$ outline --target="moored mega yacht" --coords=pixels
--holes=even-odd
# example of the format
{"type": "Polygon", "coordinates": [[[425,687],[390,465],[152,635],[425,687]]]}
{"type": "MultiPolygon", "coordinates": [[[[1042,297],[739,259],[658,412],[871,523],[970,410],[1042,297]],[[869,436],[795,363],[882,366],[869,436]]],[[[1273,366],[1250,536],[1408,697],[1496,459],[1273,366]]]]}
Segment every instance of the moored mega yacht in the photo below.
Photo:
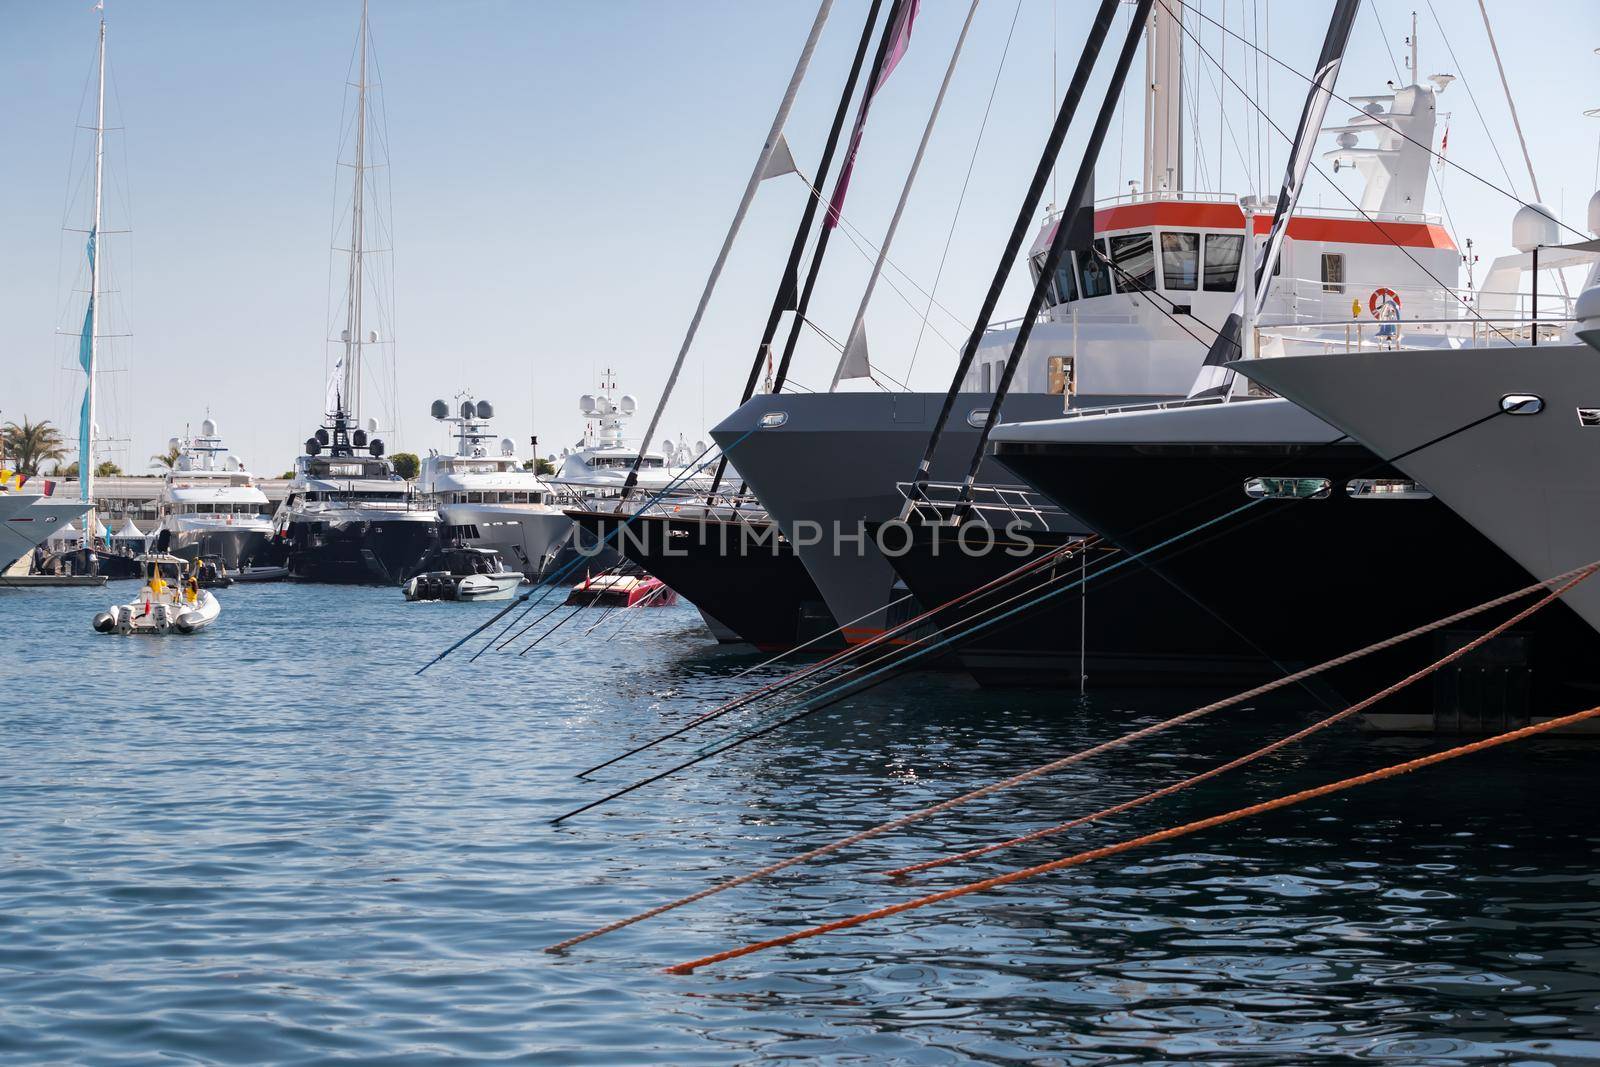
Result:
{"type": "MultiPolygon", "coordinates": [[[[960,482],[969,471],[1003,371],[1023,329],[1029,331],[1001,410],[1007,424],[1039,422],[1089,410],[1171,401],[1186,395],[1233,306],[1248,293],[1257,247],[1271,231],[1279,197],[1201,192],[1186,187],[1181,122],[1174,117],[1184,80],[1178,3],[1156,5],[1148,28],[1144,179],[1139,191],[1097,202],[1084,248],[1069,252],[1045,284],[1040,321],[1000,325],[984,333],[925,472],[917,468],[945,397],[918,393],[844,393],[756,396],[712,431],[767,509],[790,539],[811,523],[826,536],[797,550],[849,638],[865,639],[893,621],[887,605],[898,600],[900,613],[911,610],[891,565],[871,538],[855,539],[861,527],[893,519],[905,510],[904,482],[960,482]]],[[[1355,208],[1300,207],[1288,222],[1278,268],[1257,320],[1268,324],[1350,316],[1353,297],[1380,290],[1389,295],[1363,317],[1404,305],[1408,317],[1442,315],[1456,298],[1432,279],[1456,277],[1461,257],[1438,217],[1424,211],[1438,88],[1415,84],[1386,94],[1356,97],[1362,113],[1330,131],[1340,137],[1334,156],[1366,177],[1366,187],[1355,208]],[[1357,147],[1363,133],[1376,137],[1373,147],[1357,147]]],[[[1082,222],[1049,215],[1027,255],[1036,286],[1059,227],[1082,222]]],[[[1051,536],[1070,536],[1086,529],[1068,506],[1050,518],[1051,536]]],[[[979,485],[1014,485],[1015,478],[984,457],[977,471],[979,485]]],[[[997,574],[1016,564],[1002,557],[997,574]]]]}
{"type": "Polygon", "coordinates": [[[497,439],[490,425],[495,412],[491,403],[461,394],[455,414],[443,399],[432,403],[431,417],[450,427],[455,449],[447,454],[433,449],[422,461],[417,490],[423,499],[437,508],[447,537],[469,547],[496,550],[509,567],[537,580],[550,572],[550,566],[574,529],[561,507],[551,504],[552,492],[534,470],[524,468],[511,438],[497,439]]]}
{"type": "Polygon", "coordinates": [[[202,421],[199,435],[171,439],[169,446],[177,452],[174,464],[164,476],[159,502],[161,535],[165,552],[193,561],[202,556],[217,556],[230,569],[268,560],[273,529],[269,501],[242,463],[229,453],[218,436],[216,423],[209,418],[202,421]]]}
{"type": "MultiPolygon", "coordinates": [[[[1315,663],[1490,600],[1592,557],[1581,537],[1558,557],[1542,548],[1541,506],[1557,516],[1578,498],[1523,509],[1548,483],[1530,452],[1548,431],[1518,430],[1555,392],[1579,427],[1586,379],[1575,370],[1594,354],[1572,343],[1564,306],[1549,322],[1550,293],[1533,303],[1539,268],[1572,265],[1583,248],[1561,248],[1547,209],[1525,204],[1513,228],[1517,253],[1494,261],[1482,290],[1459,293],[1436,286],[1435,300],[1449,298],[1445,312],[1409,318],[1341,316],[1248,327],[1256,357],[1226,364],[1265,385],[1312,401],[1310,411],[1279,397],[1238,395],[1242,381],[1187,401],[1000,427],[995,436],[998,460],[1203,605],[1280,668],[1315,663]],[[1448,503],[1437,495],[1441,479],[1452,487],[1448,503]]],[[[1367,717],[1379,726],[1478,730],[1526,719],[1541,701],[1562,704],[1596,681],[1594,636],[1568,608],[1554,604],[1424,686],[1413,687],[1367,717]]],[[[1363,696],[1503,618],[1484,615],[1420,643],[1403,644],[1326,676],[1342,697],[1363,696]]],[[[1569,447],[1561,476],[1582,483],[1581,460],[1569,447]]],[[[1386,188],[1404,187],[1398,172],[1386,188]]]]}
{"type": "MultiPolygon", "coordinates": [[[[1360,352],[1349,346],[1323,355],[1254,360],[1238,364],[1239,371],[1331,422],[1378,455],[1396,457],[1394,464],[1538,578],[1549,578],[1600,560],[1600,488],[1596,487],[1595,441],[1600,439],[1600,195],[1591,198],[1588,224],[1596,239],[1565,243],[1542,209],[1523,209],[1519,220],[1532,232],[1519,233],[1522,265],[1529,266],[1536,247],[1545,266],[1590,264],[1588,283],[1569,317],[1564,308],[1550,315],[1551,295],[1544,296],[1536,323],[1525,316],[1483,320],[1464,345],[1412,345],[1403,333],[1391,346],[1360,352]]],[[[1600,632],[1600,579],[1589,579],[1562,597],[1595,630],[1600,632]]]]}
{"type": "Polygon", "coordinates": [[[21,476],[0,468],[0,532],[0,574],[11,569],[52,536],[85,514],[89,506],[85,501],[53,497],[54,482],[21,476]]]}
{"type": "Polygon", "coordinates": [[[290,487],[273,520],[274,534],[287,551],[286,562],[290,579],[333,583],[398,584],[439,540],[438,513],[418,499],[411,485],[402,479],[384,456],[384,443],[352,423],[338,407],[325,425],[305,442],[305,454],[297,457],[290,487]]]}
{"type": "Polygon", "coordinates": [[[335,250],[344,253],[343,330],[328,342],[336,354],[327,384],[323,423],[305,443],[305,453],[296,459],[290,490],[274,518],[274,533],[287,551],[286,565],[290,579],[330,582],[397,584],[438,540],[438,514],[419,499],[386,458],[376,419],[359,417],[367,347],[388,343],[362,323],[365,306],[370,299],[379,304],[379,318],[392,318],[383,305],[388,291],[379,281],[387,271],[367,272],[368,258],[387,254],[387,250],[365,247],[365,213],[383,207],[381,196],[369,204],[368,195],[386,170],[382,159],[373,160],[370,148],[385,143],[372,130],[368,103],[370,44],[366,4],[363,0],[357,46],[354,120],[349,127],[352,143],[348,247],[335,250]]]}

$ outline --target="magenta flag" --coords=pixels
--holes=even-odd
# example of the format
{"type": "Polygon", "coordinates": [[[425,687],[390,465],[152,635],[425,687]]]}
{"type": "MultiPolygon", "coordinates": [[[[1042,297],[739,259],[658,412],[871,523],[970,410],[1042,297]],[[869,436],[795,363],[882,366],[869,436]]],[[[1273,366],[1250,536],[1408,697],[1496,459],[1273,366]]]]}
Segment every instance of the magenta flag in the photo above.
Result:
{"type": "Polygon", "coordinates": [[[829,228],[837,227],[871,103],[908,49],[914,22],[920,7],[920,0],[906,0],[897,10],[895,20],[888,30],[889,42],[879,74],[862,101],[854,127],[848,153],[835,188],[824,224],[829,228]]]}

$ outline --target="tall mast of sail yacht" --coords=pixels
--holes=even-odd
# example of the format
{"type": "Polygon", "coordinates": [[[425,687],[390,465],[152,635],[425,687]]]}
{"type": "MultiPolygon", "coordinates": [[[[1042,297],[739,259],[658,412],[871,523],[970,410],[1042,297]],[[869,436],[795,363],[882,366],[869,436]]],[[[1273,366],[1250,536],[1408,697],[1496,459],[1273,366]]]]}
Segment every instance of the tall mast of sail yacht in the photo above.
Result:
{"type": "Polygon", "coordinates": [[[97,243],[102,221],[103,158],[105,122],[105,66],[106,24],[103,1],[97,6],[100,11],[97,66],[97,106],[95,129],[93,204],[88,250],[90,270],[90,286],[81,357],[87,377],[85,398],[81,415],[79,469],[81,500],[90,506],[84,519],[83,546],[91,549],[97,520],[93,505],[93,483],[95,470],[94,439],[98,345],[98,304],[100,289],[100,270],[97,243]]]}
{"type": "Polygon", "coordinates": [[[347,286],[347,321],[343,336],[344,344],[343,407],[353,422],[358,414],[363,342],[361,321],[363,286],[363,213],[367,92],[368,2],[363,0],[358,38],[358,88],[353,165],[352,214],[347,286]]]}

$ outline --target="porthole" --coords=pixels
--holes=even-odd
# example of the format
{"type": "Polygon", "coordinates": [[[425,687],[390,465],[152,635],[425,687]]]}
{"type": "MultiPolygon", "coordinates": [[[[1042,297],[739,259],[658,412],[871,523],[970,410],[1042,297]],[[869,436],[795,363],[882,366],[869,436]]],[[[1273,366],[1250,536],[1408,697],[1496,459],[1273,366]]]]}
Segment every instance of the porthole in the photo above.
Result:
{"type": "Polygon", "coordinates": [[[1502,412],[1512,415],[1531,415],[1541,413],[1544,407],[1544,400],[1536,394],[1513,393],[1504,395],[1501,399],[1500,404],[1502,412]]]}
{"type": "Polygon", "coordinates": [[[1284,477],[1256,477],[1245,480],[1244,493],[1252,499],[1281,499],[1288,500],[1311,499],[1324,499],[1331,495],[1332,484],[1328,478],[1284,477]]]}

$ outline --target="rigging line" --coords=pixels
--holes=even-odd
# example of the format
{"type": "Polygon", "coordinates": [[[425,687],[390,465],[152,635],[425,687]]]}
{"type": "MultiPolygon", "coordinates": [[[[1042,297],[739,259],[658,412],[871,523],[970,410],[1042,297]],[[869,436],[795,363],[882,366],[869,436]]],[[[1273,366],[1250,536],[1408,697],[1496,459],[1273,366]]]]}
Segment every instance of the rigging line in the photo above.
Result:
{"type": "Polygon", "coordinates": [[[666,968],[668,973],[685,974],[704,966],[919,908],[927,905],[994,888],[1150,845],[1290,806],[1410,772],[1473,753],[1579,723],[1600,716],[1600,705],[1404,762],[1134,838],[897,904],[830,922],[666,968]]]}
{"type": "MultiPolygon", "coordinates": [[[[1433,159],[1443,162],[1447,166],[1465,173],[1476,181],[1522,206],[1530,206],[1520,196],[1503,188],[1469,168],[1436,152],[1431,145],[1425,145],[1388,123],[1382,115],[1372,115],[1372,119],[1402,139],[1420,148],[1433,159]]],[[[1311,84],[1313,79],[1269,53],[1262,53],[1268,61],[1306,82],[1311,84]]],[[[1362,110],[1347,98],[1328,88],[1323,90],[1332,99],[1357,110],[1362,110]]],[[[1588,238],[1588,234],[1555,218],[1557,225],[1576,235],[1580,241],[1588,238]]],[[[1249,41],[1223,28],[1225,32],[1239,40],[1245,47],[1256,48],[1249,41]]],[[[1155,0],[1166,7],[1165,0],[1155,0]]]]}
{"type": "MultiPolygon", "coordinates": [[[[555,608],[548,610],[532,623],[526,625],[508,640],[502,641],[511,630],[549,595],[562,579],[593,558],[612,537],[620,536],[622,529],[631,524],[637,516],[686,484],[710,465],[709,460],[697,467],[692,462],[653,496],[645,501],[616,529],[602,539],[593,554],[578,553],[555,573],[546,578],[541,577],[541,587],[531,591],[489,620],[490,624],[529,598],[535,598],[523,611],[467,660],[473,662],[492,647],[500,652],[553,612],[555,608]]],[[[602,575],[616,570],[622,565],[618,563],[606,568],[602,575]]],[[[708,446],[696,460],[705,457],[715,446],[708,446]]],[[[719,461],[727,452],[718,457],[719,461]]],[[[735,444],[745,439],[741,437],[735,444]]]]}
{"type": "MultiPolygon", "coordinates": [[[[944,244],[928,298],[928,305],[922,312],[918,332],[906,373],[907,381],[911,379],[934,303],[934,296],[941,281],[956,228],[960,218],[979,151],[986,131],[1000,78],[1004,70],[1023,0],[1018,0],[991,86],[981,121],[944,244]]],[[[1054,21],[1054,7],[1051,15],[1054,21]]],[[[1054,59],[1052,73],[1054,79],[1054,59]]]]}
{"type": "MultiPolygon", "coordinates": [[[[1440,290],[1454,298],[1469,315],[1483,323],[1485,327],[1497,334],[1511,347],[1520,347],[1510,335],[1481,314],[1472,303],[1446,284],[1418,260],[1407,247],[1393,238],[1383,224],[1363,208],[1314,161],[1310,161],[1309,166],[1396,249],[1402,253],[1423,275],[1431,280],[1440,290]]],[[[1265,119],[1270,127],[1282,137],[1289,140],[1289,135],[1274,123],[1269,116],[1265,119]]],[[[1208,59],[1215,60],[1196,39],[1196,48],[1208,59]]],[[[1247,97],[1247,102],[1260,113],[1260,108],[1247,97]]],[[[1165,0],[1155,0],[1166,7],[1165,0]]]]}
{"type": "MultiPolygon", "coordinates": [[[[1223,186],[1222,161],[1224,154],[1222,137],[1225,129],[1241,165],[1241,173],[1248,175],[1249,167],[1244,150],[1240,145],[1234,126],[1227,118],[1225,108],[1225,96],[1226,82],[1219,83],[1210,68],[1203,65],[1202,69],[1218,100],[1219,111],[1218,186],[1223,186]]],[[[1225,48],[1226,37],[1221,40],[1225,48]]]]}
{"type": "MultiPolygon", "coordinates": [[[[1089,251],[1122,280],[1117,289],[1120,294],[1128,291],[1121,283],[1131,282],[1137,292],[1166,302],[1175,308],[1176,302],[1150,288],[1135,278],[1100,252],[1097,245],[1092,245],[1089,251]]],[[[1150,303],[1176,326],[1198,344],[1205,348],[1209,343],[1194,333],[1177,317],[1177,313],[1161,306],[1156,299],[1151,299],[1150,303]]],[[[1220,336],[1220,331],[1192,313],[1188,317],[1215,335],[1220,336]]]]}
{"type": "MultiPolygon", "coordinates": [[[[1043,603],[1071,591],[1078,586],[1075,582],[1051,591],[970,628],[966,632],[910,648],[898,662],[878,667],[844,686],[830,689],[818,697],[808,699],[829,700],[803,709],[787,718],[774,722],[769,719],[757,724],[756,729],[739,735],[717,747],[697,751],[692,759],[629,785],[550,820],[554,825],[686,769],[704,760],[742,745],[825,708],[860,691],[853,688],[900,669],[907,663],[917,661],[976,632],[991,628],[1043,603]]],[[[1187,536],[1222,522],[1262,502],[1265,498],[1248,501],[1195,527],[1175,535],[1142,552],[1127,556],[1097,571],[1096,575],[1115,570],[1187,536]]]]}
{"type": "MultiPolygon", "coordinates": [[[[414,674],[419,675],[461,647],[467,642],[537,594],[541,601],[554,586],[554,582],[574,569],[583,561],[580,557],[570,562],[555,575],[551,576],[548,583],[529,591],[508,605],[418,669],[414,674]]],[[[696,468],[691,464],[671,480],[646,503],[646,507],[658,501],[704,467],[696,468]]],[[[722,454],[727,455],[755,431],[755,426],[737,438],[722,454]]],[[[639,512],[630,515],[611,536],[633,521],[639,512]]],[[[708,446],[694,462],[702,460],[713,450],[714,446],[708,446]]],[[[524,615],[531,611],[538,601],[524,609],[524,615]]]]}
{"type": "MultiPolygon", "coordinates": [[[[928,297],[931,305],[944,312],[956,326],[966,330],[971,329],[961,318],[946,305],[935,300],[932,293],[919,284],[913,276],[890,258],[886,258],[885,263],[919,294],[928,297]]],[[[841,210],[838,214],[839,224],[837,228],[844,230],[848,238],[865,259],[872,260],[879,252],[879,248],[841,210]]],[[[800,175],[801,180],[807,187],[811,196],[826,205],[826,199],[821,191],[804,176],[800,175]]],[[[915,307],[903,293],[896,289],[897,294],[916,312],[915,307]]],[[[931,329],[943,340],[950,343],[938,330],[930,325],[931,329]]]]}
{"type": "Polygon", "coordinates": [[[925,807],[757,869],[715,883],[686,896],[576,935],[546,948],[545,952],[556,952],[775,873],[930,818],[979,799],[993,795],[1083,761],[1114,748],[1121,747],[1239,704],[1320,673],[1519,599],[1537,589],[1567,579],[1585,568],[1577,569],[1394,636],[1254,688],[1168,718],[925,807]]]}
{"type": "Polygon", "coordinates": [[[1467,76],[1465,70],[1453,51],[1453,47],[1433,6],[1432,0],[1428,0],[1429,10],[1452,62],[1453,68],[1459,72],[1458,77],[1467,93],[1470,102],[1484,132],[1486,141],[1494,153],[1508,184],[1515,191],[1515,182],[1499,149],[1497,140],[1492,133],[1467,76]]]}
{"type": "MultiPolygon", "coordinates": [[[[1147,548],[1125,556],[1075,583],[1044,593],[995,617],[970,626],[961,633],[911,647],[899,663],[879,667],[850,684],[865,683],[949,645],[995,626],[1104,575],[1151,556],[1185,539],[1205,532],[1263,502],[1266,497],[1251,500],[1180,531],[1147,548]]],[[[736,737],[719,748],[699,751],[691,760],[630,785],[550,820],[553,825],[676,773],[710,757],[753,740],[861,691],[853,688],[844,693],[838,686],[816,699],[833,698],[824,703],[805,709],[786,719],[736,737]]],[[[1503,414],[1497,407],[1485,415],[1445,432],[1387,459],[1380,459],[1361,474],[1376,471],[1477,427],[1503,414]]],[[[1289,676],[1293,682],[1307,676],[1303,673],[1289,676]]],[[[1348,436],[1341,433],[1330,445],[1348,436]]],[[[1281,679],[1271,687],[1288,683],[1281,679]]]]}
{"type": "Polygon", "coordinates": [[[1180,91],[1191,101],[1187,110],[1190,121],[1194,148],[1202,188],[1213,188],[1201,137],[1198,94],[1192,83],[1192,76],[1185,65],[1180,64],[1180,91]]]}
{"type": "Polygon", "coordinates": [[[981,857],[995,852],[1057,835],[1073,828],[1125,812],[1171,795],[1258,760],[1352,717],[1469,654],[1542,609],[1593,574],[1600,564],[1590,564],[1558,588],[1536,585],[1521,590],[1518,595],[1526,595],[1539,588],[1548,589],[1544,597],[1442,657],[1368,697],[1288,735],[1227,762],[1145,794],[1084,816],[1003,841],[884,872],[887,877],[899,879],[917,873],[981,857]]]}

